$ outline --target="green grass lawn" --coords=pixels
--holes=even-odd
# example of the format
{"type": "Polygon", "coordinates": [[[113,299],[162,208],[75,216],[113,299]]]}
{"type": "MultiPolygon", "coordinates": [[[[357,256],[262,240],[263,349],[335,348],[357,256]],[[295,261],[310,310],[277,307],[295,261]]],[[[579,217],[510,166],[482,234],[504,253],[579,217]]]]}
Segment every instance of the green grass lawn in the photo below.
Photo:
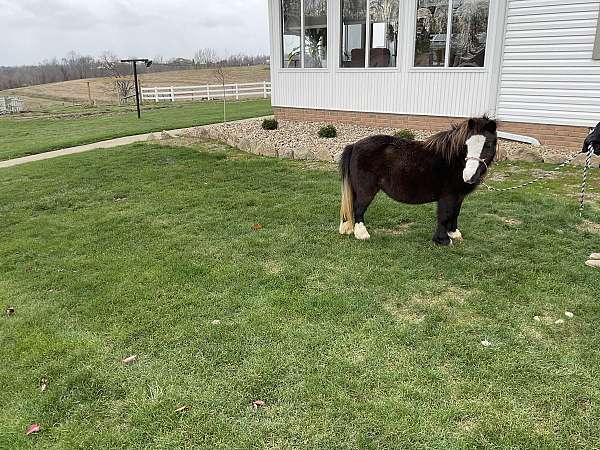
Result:
{"type": "MultiPolygon", "coordinates": [[[[100,107],[94,110],[80,108],[70,116],[61,110],[56,114],[45,114],[50,117],[23,118],[19,117],[0,118],[0,161],[113,138],[164,130],[197,126],[223,121],[223,105],[219,102],[202,102],[188,103],[158,108],[153,105],[147,106],[140,120],[131,108],[100,107]]],[[[227,114],[229,120],[236,120],[272,114],[270,99],[261,99],[228,103],[227,114]]]]}
{"type": "MultiPolygon", "coordinates": [[[[461,228],[467,241],[447,249],[429,243],[435,223],[433,206],[402,206],[380,195],[366,216],[372,240],[364,243],[338,235],[339,183],[332,165],[258,158],[207,142],[188,148],[147,143],[52,160],[0,171],[0,305],[13,306],[16,314],[0,317],[0,448],[90,448],[465,449],[472,448],[553,449],[598,448],[600,441],[600,333],[600,271],[584,267],[586,256],[600,249],[599,200],[589,202],[585,221],[576,214],[579,170],[535,188],[506,194],[475,193],[464,205],[461,228]],[[25,430],[32,422],[42,425],[41,434],[25,437],[25,430]],[[120,359],[138,354],[137,363],[125,367],[120,359]],[[39,392],[40,378],[49,378],[48,391],[39,392]],[[260,398],[266,405],[254,410],[250,404],[260,398]]],[[[540,166],[504,164],[493,170],[511,175],[506,184],[531,177],[540,166]]],[[[600,173],[592,172],[592,193],[598,193],[600,173]]]]}

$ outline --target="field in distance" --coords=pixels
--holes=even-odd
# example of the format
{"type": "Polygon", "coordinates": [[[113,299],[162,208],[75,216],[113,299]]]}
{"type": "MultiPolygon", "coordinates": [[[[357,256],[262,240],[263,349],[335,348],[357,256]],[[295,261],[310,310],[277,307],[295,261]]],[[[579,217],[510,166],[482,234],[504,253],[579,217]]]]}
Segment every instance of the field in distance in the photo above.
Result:
{"type": "MultiPolygon", "coordinates": [[[[88,103],[88,81],[90,85],[92,97],[99,104],[117,104],[117,98],[111,87],[113,82],[112,78],[96,78],[92,79],[76,80],[26,87],[4,91],[0,91],[0,96],[13,95],[22,98],[26,103],[26,108],[30,110],[40,110],[62,106],[67,106],[76,103],[88,103]]],[[[195,69],[145,74],[141,76],[141,83],[145,86],[173,86],[213,84],[219,84],[214,69],[195,69]]],[[[229,67],[225,69],[228,83],[249,83],[266,81],[270,80],[269,66],[262,65],[247,67],[229,67]]]]}

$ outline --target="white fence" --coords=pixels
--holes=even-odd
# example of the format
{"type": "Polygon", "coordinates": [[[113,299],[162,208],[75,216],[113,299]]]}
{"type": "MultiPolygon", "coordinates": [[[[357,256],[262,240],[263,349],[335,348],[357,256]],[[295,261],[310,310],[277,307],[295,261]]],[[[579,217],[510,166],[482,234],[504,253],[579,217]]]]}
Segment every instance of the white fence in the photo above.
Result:
{"type": "Polygon", "coordinates": [[[238,100],[244,97],[259,97],[268,98],[271,94],[271,82],[266,82],[238,84],[214,85],[188,86],[154,87],[141,87],[142,100],[158,102],[162,101],[195,100],[208,100],[221,99],[225,96],[238,100]]]}
{"type": "Polygon", "coordinates": [[[24,108],[24,102],[16,97],[0,97],[0,115],[7,114],[16,113],[21,112],[24,108]]]}

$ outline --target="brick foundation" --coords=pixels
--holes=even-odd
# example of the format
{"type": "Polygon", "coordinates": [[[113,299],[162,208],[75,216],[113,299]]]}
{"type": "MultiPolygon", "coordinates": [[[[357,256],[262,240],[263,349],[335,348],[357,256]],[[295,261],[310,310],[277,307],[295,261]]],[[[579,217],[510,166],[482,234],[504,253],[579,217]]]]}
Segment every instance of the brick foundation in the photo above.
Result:
{"type": "MultiPolygon", "coordinates": [[[[448,129],[450,124],[462,120],[462,118],[452,117],[408,115],[371,113],[279,107],[273,107],[276,116],[279,120],[318,122],[343,123],[381,127],[403,128],[436,131],[448,129]]],[[[588,128],[583,127],[506,122],[500,122],[498,128],[502,131],[534,137],[540,141],[543,145],[547,145],[567,148],[574,151],[580,149],[589,132],[588,128]]]]}

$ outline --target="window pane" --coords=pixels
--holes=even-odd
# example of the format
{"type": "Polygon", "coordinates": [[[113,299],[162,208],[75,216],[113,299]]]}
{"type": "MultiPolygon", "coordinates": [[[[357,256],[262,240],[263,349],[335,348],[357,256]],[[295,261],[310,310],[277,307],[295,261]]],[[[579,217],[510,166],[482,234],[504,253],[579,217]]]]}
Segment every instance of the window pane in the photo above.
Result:
{"type": "Polygon", "coordinates": [[[305,67],[312,68],[323,68],[327,67],[327,0],[304,0],[305,28],[305,67]]]}
{"type": "Polygon", "coordinates": [[[415,67],[426,67],[445,66],[445,61],[446,45],[448,18],[448,0],[418,0],[415,49],[415,67]]]}
{"type": "Polygon", "coordinates": [[[399,4],[398,0],[371,0],[370,6],[371,39],[370,58],[369,67],[396,67],[397,48],[399,4]]]}
{"type": "Polygon", "coordinates": [[[342,32],[341,67],[365,67],[366,18],[367,0],[342,0],[342,32]]]}
{"type": "Polygon", "coordinates": [[[301,52],[300,48],[301,38],[301,0],[282,0],[283,37],[282,39],[283,45],[283,68],[294,67],[301,67],[301,52]]]}
{"type": "Polygon", "coordinates": [[[489,0],[454,0],[453,5],[452,31],[450,57],[449,64],[452,67],[484,67],[485,57],[489,8],[489,0]]]}

